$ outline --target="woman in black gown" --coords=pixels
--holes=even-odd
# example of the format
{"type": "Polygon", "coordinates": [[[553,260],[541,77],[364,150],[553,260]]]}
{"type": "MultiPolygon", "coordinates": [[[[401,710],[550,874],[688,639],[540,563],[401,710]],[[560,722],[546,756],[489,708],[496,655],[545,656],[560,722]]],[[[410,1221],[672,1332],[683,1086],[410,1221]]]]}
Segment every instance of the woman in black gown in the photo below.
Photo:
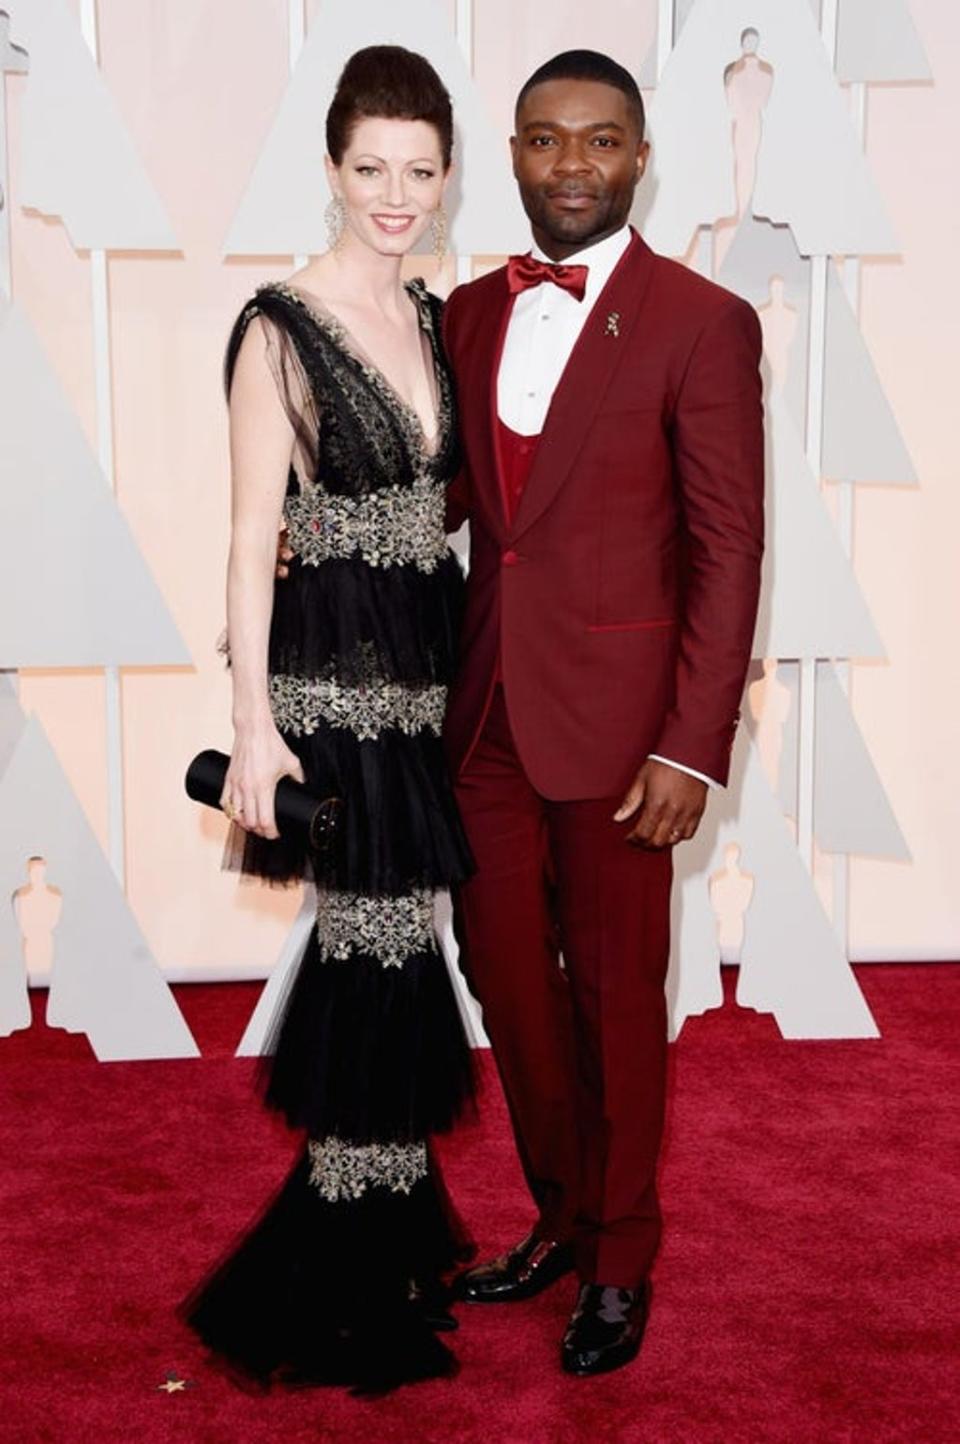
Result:
{"type": "Polygon", "coordinates": [[[186,1304],[186,1317],[208,1344],[249,1375],[377,1389],[453,1371],[455,1361],[435,1332],[445,1324],[440,1278],[468,1252],[431,1154],[430,1136],[451,1126],[471,1093],[470,1052],[433,924],[434,893],[464,878],[471,865],[443,763],[439,737],[458,630],[462,575],[444,533],[444,496],[458,465],[454,393],[440,341],[440,304],[419,281],[401,282],[400,260],[430,225],[442,248],[442,196],[449,169],[452,129],[449,97],[428,62],[396,46],[358,51],[345,68],[326,122],[333,245],[287,283],[262,286],[236,321],[225,359],[232,430],[233,520],[228,587],[228,638],[234,688],[235,743],[222,801],[233,822],[227,863],[276,882],[313,878],[319,887],[318,919],[272,1031],[266,1100],[306,1135],[304,1149],[280,1194],[246,1238],[186,1304]],[[322,859],[277,834],[272,807],[274,784],[285,773],[305,781],[316,794],[343,798],[335,843],[322,859]],[[285,581],[272,577],[281,512],[292,556],[285,581]]]}

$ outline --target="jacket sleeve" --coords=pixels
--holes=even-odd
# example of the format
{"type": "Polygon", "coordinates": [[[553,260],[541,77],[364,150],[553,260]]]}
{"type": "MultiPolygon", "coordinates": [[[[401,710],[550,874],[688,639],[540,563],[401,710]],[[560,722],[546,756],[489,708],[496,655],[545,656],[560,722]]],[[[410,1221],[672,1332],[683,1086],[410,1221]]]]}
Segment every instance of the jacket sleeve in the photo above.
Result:
{"type": "Polygon", "coordinates": [[[764,537],[764,452],[762,383],[759,367],[763,338],[755,311],[745,302],[732,296],[705,324],[693,348],[676,401],[673,424],[673,456],[685,537],[687,566],[674,701],[653,751],[726,783],[746,671],[749,662],[758,607],[764,537]]]}

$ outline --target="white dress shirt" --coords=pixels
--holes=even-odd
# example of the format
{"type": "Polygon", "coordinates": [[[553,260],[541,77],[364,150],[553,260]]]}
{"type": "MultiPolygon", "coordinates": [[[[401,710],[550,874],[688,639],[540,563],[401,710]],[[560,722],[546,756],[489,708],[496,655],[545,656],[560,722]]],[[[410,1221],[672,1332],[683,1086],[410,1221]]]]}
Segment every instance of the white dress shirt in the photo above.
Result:
{"type": "MultiPolygon", "coordinates": [[[[588,266],[586,288],[582,302],[549,280],[517,294],[507,328],[497,381],[498,416],[507,427],[523,436],[537,435],[542,431],[553,394],[594,304],[631,242],[631,231],[628,226],[569,257],[569,264],[588,266]]],[[[652,753],[651,757],[694,776],[713,787],[720,786],[714,780],[685,765],[652,753]]],[[[531,254],[540,261],[551,263],[551,259],[535,244],[531,254]]]]}

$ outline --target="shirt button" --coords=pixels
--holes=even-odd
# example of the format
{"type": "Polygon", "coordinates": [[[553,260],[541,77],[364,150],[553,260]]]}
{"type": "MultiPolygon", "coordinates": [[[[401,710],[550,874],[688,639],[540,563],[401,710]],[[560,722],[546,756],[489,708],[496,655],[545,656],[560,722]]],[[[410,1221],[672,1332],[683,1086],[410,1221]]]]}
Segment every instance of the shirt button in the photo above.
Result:
{"type": "Polygon", "coordinates": [[[526,394],[529,399],[533,399],[536,395],[536,391],[528,391],[526,394]]]}
{"type": "Polygon", "coordinates": [[[514,549],[508,549],[502,555],[502,562],[504,566],[512,566],[517,564],[520,559],[519,555],[514,549]]]}

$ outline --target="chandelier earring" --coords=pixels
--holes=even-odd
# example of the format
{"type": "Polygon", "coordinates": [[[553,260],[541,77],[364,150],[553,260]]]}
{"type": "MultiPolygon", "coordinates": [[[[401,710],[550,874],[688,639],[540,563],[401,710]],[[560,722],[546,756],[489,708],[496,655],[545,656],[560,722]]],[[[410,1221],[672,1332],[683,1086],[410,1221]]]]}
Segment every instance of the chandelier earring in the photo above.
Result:
{"type": "Polygon", "coordinates": [[[446,254],[448,223],[447,215],[442,202],[434,212],[431,219],[431,229],[433,252],[439,266],[442,265],[446,254]]]}
{"type": "Polygon", "coordinates": [[[340,195],[334,195],[326,207],[324,215],[329,249],[333,250],[338,249],[342,242],[346,221],[346,212],[344,203],[340,195]]]}

